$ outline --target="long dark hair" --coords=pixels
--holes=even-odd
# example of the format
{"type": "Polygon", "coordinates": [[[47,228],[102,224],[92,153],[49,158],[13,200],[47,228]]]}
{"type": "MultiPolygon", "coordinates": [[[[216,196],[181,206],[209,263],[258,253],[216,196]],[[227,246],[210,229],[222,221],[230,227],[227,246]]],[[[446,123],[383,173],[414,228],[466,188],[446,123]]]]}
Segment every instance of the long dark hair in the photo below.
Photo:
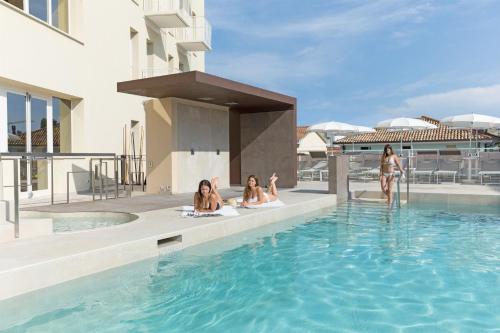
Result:
{"type": "Polygon", "coordinates": [[[382,158],[382,160],[385,160],[386,158],[391,156],[394,155],[394,151],[391,145],[390,144],[386,144],[384,147],[382,158]],[[391,151],[391,153],[389,156],[388,149],[392,150],[391,151]]]}
{"type": "Polygon", "coordinates": [[[246,202],[246,200],[250,199],[251,193],[251,189],[248,184],[249,180],[252,178],[254,179],[256,184],[255,186],[257,187],[259,186],[259,182],[258,178],[254,175],[249,175],[251,176],[248,176],[244,192],[244,194],[243,198],[246,202]]]}
{"type": "Polygon", "coordinates": [[[208,186],[209,188],[209,192],[211,192],[212,188],[210,181],[209,181],[205,179],[205,180],[200,181],[197,193],[201,199],[203,196],[201,192],[202,185],[203,186],[208,186]]]}

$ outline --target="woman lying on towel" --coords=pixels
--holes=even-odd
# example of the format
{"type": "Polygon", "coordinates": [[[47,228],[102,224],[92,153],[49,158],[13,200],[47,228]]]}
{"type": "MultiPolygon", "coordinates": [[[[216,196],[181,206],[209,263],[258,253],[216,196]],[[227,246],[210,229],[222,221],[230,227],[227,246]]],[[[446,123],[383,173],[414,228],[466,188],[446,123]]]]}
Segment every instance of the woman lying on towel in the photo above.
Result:
{"type": "Polygon", "coordinates": [[[243,201],[241,205],[244,207],[263,204],[269,202],[276,201],[278,198],[278,192],[275,183],[278,179],[274,172],[273,175],[269,179],[269,181],[267,193],[263,191],[262,187],[259,184],[258,178],[254,175],[250,175],[247,180],[247,184],[244,191],[243,201]]]}
{"type": "Polygon", "coordinates": [[[217,190],[218,177],[214,177],[211,181],[206,180],[202,180],[199,184],[198,191],[194,195],[194,206],[195,212],[213,212],[222,208],[223,206],[223,200],[219,193],[217,190]]]}

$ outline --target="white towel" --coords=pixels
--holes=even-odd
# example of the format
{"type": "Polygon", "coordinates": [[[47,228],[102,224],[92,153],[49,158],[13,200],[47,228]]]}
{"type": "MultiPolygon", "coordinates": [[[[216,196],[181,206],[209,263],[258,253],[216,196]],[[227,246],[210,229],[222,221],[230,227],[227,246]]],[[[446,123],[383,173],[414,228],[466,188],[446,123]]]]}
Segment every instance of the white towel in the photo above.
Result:
{"type": "MultiPolygon", "coordinates": [[[[277,200],[269,202],[264,203],[259,205],[254,205],[246,206],[245,208],[253,209],[262,208],[273,208],[282,207],[286,205],[280,200],[278,198],[277,200]]],[[[244,200],[241,198],[237,198],[237,202],[240,203],[244,200]]]]}
{"type": "Polygon", "coordinates": [[[194,206],[183,206],[182,209],[182,217],[187,217],[191,216],[193,217],[214,216],[237,216],[241,215],[236,211],[236,209],[231,206],[224,206],[220,209],[213,212],[195,212],[194,210],[194,206]]]}

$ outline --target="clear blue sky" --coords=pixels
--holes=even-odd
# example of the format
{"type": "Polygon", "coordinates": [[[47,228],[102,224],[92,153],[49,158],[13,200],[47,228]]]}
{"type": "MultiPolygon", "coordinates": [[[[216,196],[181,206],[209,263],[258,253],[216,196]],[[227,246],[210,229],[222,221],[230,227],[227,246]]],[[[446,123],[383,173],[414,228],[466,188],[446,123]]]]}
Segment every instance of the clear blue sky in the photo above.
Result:
{"type": "Polygon", "coordinates": [[[325,121],[342,121],[371,126],[377,121],[398,116],[411,116],[428,115],[439,119],[448,115],[473,112],[500,116],[500,0],[281,0],[206,0],[206,15],[213,25],[213,51],[207,54],[206,63],[207,72],[298,97],[299,104],[298,123],[304,125],[325,121]]]}

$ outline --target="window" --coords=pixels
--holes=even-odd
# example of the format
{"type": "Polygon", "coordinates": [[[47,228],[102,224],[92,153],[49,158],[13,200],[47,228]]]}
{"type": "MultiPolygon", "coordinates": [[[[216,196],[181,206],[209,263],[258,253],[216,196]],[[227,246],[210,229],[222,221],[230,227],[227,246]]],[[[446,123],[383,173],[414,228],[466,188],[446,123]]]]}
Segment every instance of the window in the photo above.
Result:
{"type": "Polygon", "coordinates": [[[8,134],[8,152],[26,152],[26,96],[20,94],[7,92],[7,112],[8,134]]]}
{"type": "Polygon", "coordinates": [[[48,12],[47,1],[45,0],[29,0],[28,3],[29,9],[29,13],[34,16],[46,22],[48,22],[48,12]]]}
{"type": "Polygon", "coordinates": [[[362,150],[371,150],[371,147],[367,146],[363,146],[359,149],[362,150]]]}
{"type": "Polygon", "coordinates": [[[139,64],[139,54],[138,52],[139,46],[138,39],[139,41],[138,32],[132,28],[130,28],[129,53],[129,58],[131,73],[132,78],[134,79],[138,78],[139,68],[138,70],[139,64]]]}
{"type": "Polygon", "coordinates": [[[2,0],[20,9],[25,11],[43,21],[65,32],[69,33],[69,0],[2,0]]]}
{"type": "Polygon", "coordinates": [[[51,24],[55,27],[63,31],[68,33],[69,31],[68,5],[69,0],[51,0],[51,16],[52,20],[51,24]]]}
{"type": "Polygon", "coordinates": [[[5,2],[9,3],[14,6],[22,10],[24,9],[24,5],[23,0],[4,0],[5,2]]]}

